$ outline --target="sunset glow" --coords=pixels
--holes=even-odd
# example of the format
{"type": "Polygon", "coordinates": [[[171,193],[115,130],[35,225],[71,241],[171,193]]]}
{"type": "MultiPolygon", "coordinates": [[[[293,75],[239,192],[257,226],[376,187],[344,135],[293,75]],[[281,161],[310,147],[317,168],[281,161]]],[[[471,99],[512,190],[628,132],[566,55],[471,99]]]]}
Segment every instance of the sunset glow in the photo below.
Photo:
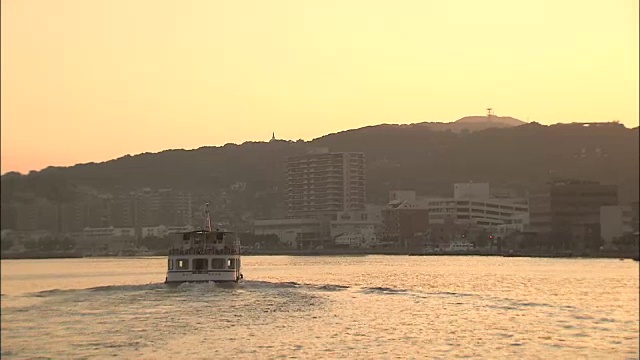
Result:
{"type": "Polygon", "coordinates": [[[483,115],[486,107],[493,107],[496,114],[544,124],[619,120],[628,127],[638,127],[638,2],[634,0],[595,1],[489,0],[430,1],[426,0],[378,1],[348,0],[288,1],[50,0],[3,0],[1,14],[1,172],[26,171],[113,159],[126,154],[269,140],[273,131],[279,139],[308,140],[337,131],[383,123],[449,122],[468,115],[483,115]]]}

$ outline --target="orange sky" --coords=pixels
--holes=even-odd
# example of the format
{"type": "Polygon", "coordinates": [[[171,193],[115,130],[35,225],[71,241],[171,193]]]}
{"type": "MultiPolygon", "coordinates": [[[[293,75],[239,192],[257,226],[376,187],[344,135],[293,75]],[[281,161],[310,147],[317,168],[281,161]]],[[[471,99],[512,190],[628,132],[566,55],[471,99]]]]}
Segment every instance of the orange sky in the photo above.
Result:
{"type": "Polygon", "coordinates": [[[638,126],[638,0],[481,0],[314,0],[238,0],[2,0],[1,15],[1,172],[41,169],[50,165],[65,166],[84,162],[109,160],[127,154],[269,139],[273,130],[280,139],[309,139],[337,131],[381,123],[411,123],[425,121],[452,121],[467,115],[483,115],[486,107],[494,107],[495,114],[548,124],[560,122],[618,120],[630,127],[638,126]]]}

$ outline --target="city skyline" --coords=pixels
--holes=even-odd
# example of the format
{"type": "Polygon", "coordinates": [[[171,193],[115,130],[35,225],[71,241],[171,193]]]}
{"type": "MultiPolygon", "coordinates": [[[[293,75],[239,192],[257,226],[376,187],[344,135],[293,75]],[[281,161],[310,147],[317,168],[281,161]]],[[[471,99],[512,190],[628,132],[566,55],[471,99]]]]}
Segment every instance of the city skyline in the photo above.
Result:
{"type": "Polygon", "coordinates": [[[309,140],[329,133],[383,123],[449,122],[468,115],[482,115],[486,107],[494,107],[496,114],[540,123],[618,121],[629,127],[638,127],[638,3],[633,1],[597,2],[493,1],[444,3],[408,0],[400,3],[285,1],[239,3],[233,2],[109,1],[26,1],[2,2],[2,131],[1,172],[39,170],[49,166],[69,166],[79,163],[100,162],[131,154],[269,139],[274,130],[278,139],[309,140]]]}

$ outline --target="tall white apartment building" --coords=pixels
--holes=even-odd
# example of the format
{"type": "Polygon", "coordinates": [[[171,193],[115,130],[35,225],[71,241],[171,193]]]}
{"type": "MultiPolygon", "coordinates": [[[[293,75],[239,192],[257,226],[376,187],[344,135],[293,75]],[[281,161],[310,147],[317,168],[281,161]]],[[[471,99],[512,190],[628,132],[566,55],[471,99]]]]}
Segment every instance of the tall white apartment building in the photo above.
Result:
{"type": "Polygon", "coordinates": [[[347,152],[332,153],[327,151],[312,153],[288,158],[286,169],[287,186],[286,197],[287,212],[289,218],[309,218],[327,215],[335,216],[338,212],[363,211],[365,207],[365,157],[363,153],[347,152]]]}

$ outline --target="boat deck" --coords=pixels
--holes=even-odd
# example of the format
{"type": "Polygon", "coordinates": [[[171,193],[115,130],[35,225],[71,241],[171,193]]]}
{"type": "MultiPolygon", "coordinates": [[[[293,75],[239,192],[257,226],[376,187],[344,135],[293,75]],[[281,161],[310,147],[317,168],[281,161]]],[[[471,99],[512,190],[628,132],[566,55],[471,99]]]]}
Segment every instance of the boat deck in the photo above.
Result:
{"type": "Polygon", "coordinates": [[[175,248],[169,249],[169,255],[240,255],[240,249],[226,247],[221,249],[211,248],[191,247],[193,248],[185,249],[175,248]]]}

